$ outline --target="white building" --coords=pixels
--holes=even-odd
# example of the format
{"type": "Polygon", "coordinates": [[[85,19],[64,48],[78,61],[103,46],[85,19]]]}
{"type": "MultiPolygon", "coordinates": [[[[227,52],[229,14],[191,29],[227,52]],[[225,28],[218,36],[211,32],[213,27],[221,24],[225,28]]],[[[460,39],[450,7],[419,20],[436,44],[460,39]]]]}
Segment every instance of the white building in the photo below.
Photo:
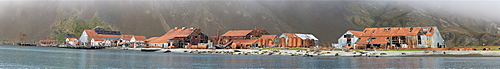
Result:
{"type": "Polygon", "coordinates": [[[69,45],[76,46],[74,45],[78,44],[78,39],[74,38],[67,38],[65,41],[67,45],[69,45]]]}

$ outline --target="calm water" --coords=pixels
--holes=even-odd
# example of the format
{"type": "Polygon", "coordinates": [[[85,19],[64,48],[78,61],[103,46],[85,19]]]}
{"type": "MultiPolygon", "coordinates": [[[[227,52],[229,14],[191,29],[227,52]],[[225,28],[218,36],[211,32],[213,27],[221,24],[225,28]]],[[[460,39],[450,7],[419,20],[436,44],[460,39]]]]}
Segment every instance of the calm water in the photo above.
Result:
{"type": "Polygon", "coordinates": [[[390,57],[372,58],[356,57],[302,57],[280,56],[254,55],[255,56],[237,55],[204,55],[190,54],[168,53],[156,53],[135,51],[117,50],[91,50],[69,49],[58,48],[40,47],[12,46],[6,45],[0,45],[0,68],[500,68],[500,61],[499,57],[390,57]]]}

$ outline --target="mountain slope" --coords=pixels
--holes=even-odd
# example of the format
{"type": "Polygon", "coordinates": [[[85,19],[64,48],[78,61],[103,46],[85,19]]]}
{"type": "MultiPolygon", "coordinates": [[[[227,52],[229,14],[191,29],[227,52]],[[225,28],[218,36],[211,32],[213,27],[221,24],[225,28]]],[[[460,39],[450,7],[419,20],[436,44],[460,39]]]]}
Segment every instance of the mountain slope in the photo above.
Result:
{"type": "Polygon", "coordinates": [[[493,45],[499,45],[498,36],[499,31],[496,22],[484,18],[456,15],[448,12],[440,11],[434,11],[405,3],[388,1],[382,2],[343,1],[6,1],[0,3],[0,40],[7,39],[14,41],[19,41],[19,32],[26,33],[30,41],[34,41],[49,38],[50,35],[54,36],[53,32],[62,29],[54,26],[63,23],[77,23],[70,20],[79,20],[87,24],[96,20],[100,23],[109,24],[112,29],[121,31],[123,34],[144,35],[148,37],[159,36],[163,35],[168,30],[174,27],[195,27],[200,28],[208,35],[214,36],[216,29],[221,29],[222,33],[229,30],[246,29],[251,29],[256,28],[266,30],[271,34],[279,34],[287,32],[312,33],[318,37],[321,42],[336,42],[338,38],[347,30],[360,30],[367,27],[414,26],[438,26],[448,45],[449,46],[455,46],[493,45]]]}
{"type": "Polygon", "coordinates": [[[450,46],[464,46],[487,45],[500,45],[500,41],[498,39],[500,35],[498,34],[499,30],[496,23],[486,19],[460,15],[441,11],[425,10],[415,5],[409,3],[399,2],[353,2],[349,5],[349,9],[357,15],[347,17],[347,20],[359,27],[385,27],[404,26],[408,27],[431,26],[437,26],[446,42],[450,46]]]}

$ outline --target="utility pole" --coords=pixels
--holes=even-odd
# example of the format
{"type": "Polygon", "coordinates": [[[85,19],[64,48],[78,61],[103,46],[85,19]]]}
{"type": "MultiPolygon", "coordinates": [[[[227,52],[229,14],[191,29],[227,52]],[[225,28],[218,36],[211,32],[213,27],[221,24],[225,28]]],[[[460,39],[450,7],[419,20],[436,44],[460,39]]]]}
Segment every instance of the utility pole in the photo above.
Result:
{"type": "Polygon", "coordinates": [[[25,39],[26,34],[23,34],[21,31],[20,33],[20,37],[21,43],[25,43],[26,41],[26,37],[25,39]]]}

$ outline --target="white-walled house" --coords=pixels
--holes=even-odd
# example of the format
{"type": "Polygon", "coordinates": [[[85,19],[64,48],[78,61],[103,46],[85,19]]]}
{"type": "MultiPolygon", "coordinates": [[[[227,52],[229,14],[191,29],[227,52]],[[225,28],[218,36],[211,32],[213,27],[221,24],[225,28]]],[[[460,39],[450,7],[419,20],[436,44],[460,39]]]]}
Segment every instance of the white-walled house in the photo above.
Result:
{"type": "Polygon", "coordinates": [[[74,38],[66,38],[65,42],[67,45],[71,45],[74,46],[78,44],[78,39],[74,38]]]}
{"type": "MultiPolygon", "coordinates": [[[[90,43],[93,38],[104,39],[113,40],[117,40],[121,38],[121,34],[119,35],[111,35],[107,33],[103,33],[99,34],[94,30],[85,30],[82,32],[82,36],[81,34],[79,42],[82,45],[90,45],[87,43],[90,43]]],[[[98,31],[101,32],[109,32],[107,31],[98,31]]]]}
{"type": "Polygon", "coordinates": [[[356,44],[360,38],[359,38],[362,33],[362,31],[359,31],[349,30],[341,36],[338,40],[338,45],[341,46],[351,46],[356,44]]]}

